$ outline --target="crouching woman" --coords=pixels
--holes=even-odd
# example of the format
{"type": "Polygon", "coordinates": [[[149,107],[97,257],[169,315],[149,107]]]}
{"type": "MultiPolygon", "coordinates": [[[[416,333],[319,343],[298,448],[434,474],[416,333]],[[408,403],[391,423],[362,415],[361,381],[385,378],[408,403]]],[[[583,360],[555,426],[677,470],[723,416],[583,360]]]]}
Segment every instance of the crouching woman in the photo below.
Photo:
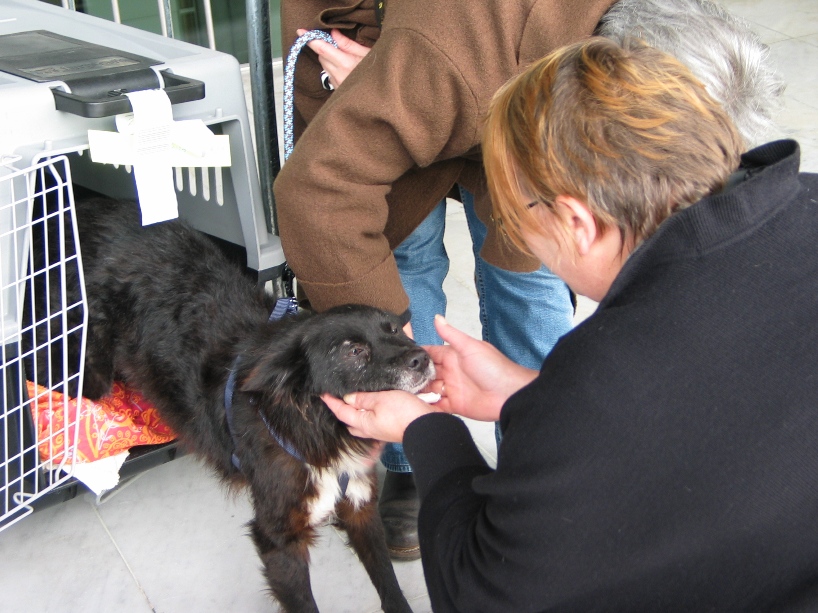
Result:
{"type": "Polygon", "coordinates": [[[774,142],[741,155],[741,141],[728,117],[684,67],[668,56],[641,44],[592,39],[555,52],[509,83],[494,99],[485,128],[484,156],[495,212],[510,240],[527,248],[578,293],[599,301],[597,312],[561,339],[537,373],[513,364],[491,347],[437,321],[438,332],[450,345],[430,348],[439,373],[433,388],[444,396],[433,407],[404,392],[362,393],[326,402],[356,435],[404,443],[422,499],[419,527],[423,566],[435,611],[818,611],[818,238],[818,175],[799,174],[799,147],[794,141],[774,142]],[[464,423],[454,415],[501,423],[503,438],[495,470],[484,461],[464,423]]]}

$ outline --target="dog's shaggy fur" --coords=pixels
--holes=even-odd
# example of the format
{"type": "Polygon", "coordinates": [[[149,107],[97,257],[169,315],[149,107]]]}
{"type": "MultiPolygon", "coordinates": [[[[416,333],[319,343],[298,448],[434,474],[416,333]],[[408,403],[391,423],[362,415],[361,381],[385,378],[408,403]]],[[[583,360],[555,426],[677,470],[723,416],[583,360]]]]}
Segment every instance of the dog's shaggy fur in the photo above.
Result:
{"type": "Polygon", "coordinates": [[[389,560],[382,527],[375,505],[376,489],[372,454],[374,442],[353,438],[321,401],[319,395],[391,389],[421,390],[434,375],[428,355],[403,334],[398,317],[370,307],[343,306],[321,314],[304,313],[268,323],[274,300],[251,282],[206,238],[179,221],[142,227],[135,204],[99,198],[77,203],[77,214],[89,314],[83,395],[96,399],[107,393],[115,376],[140,390],[191,449],[206,460],[225,481],[249,485],[255,512],[250,529],[272,592],[286,611],[316,611],[308,573],[308,553],[317,525],[331,519],[343,527],[378,591],[385,611],[409,611],[389,560]],[[229,431],[224,403],[226,384],[232,368],[236,373],[232,402],[234,438],[229,431]],[[338,478],[344,471],[350,479],[344,495],[338,478]],[[230,461],[234,452],[240,461],[240,470],[230,461]],[[296,457],[282,447],[288,443],[296,450],[296,457]]]}

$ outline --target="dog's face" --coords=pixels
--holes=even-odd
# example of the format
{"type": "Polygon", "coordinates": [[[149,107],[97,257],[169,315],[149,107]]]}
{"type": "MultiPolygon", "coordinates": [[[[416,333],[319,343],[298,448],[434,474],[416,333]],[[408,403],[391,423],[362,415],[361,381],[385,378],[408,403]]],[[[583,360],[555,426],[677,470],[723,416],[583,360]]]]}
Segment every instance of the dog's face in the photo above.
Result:
{"type": "Polygon", "coordinates": [[[319,314],[301,314],[269,325],[265,337],[257,339],[252,350],[244,351],[239,374],[239,393],[253,399],[252,404],[279,433],[297,446],[313,465],[323,465],[326,459],[320,456],[319,449],[325,449],[331,440],[344,439],[346,446],[359,445],[323,403],[320,396],[326,393],[339,397],[349,393],[361,391],[380,391],[398,389],[416,393],[434,379],[435,368],[428,354],[403,333],[398,317],[375,308],[357,305],[344,305],[319,314]],[[314,443],[319,437],[325,441],[321,446],[314,443]],[[311,425],[304,429],[304,421],[311,425]]]}
{"type": "Polygon", "coordinates": [[[381,310],[366,306],[346,305],[319,314],[302,314],[269,324],[262,338],[255,339],[252,347],[243,351],[234,406],[238,414],[245,406],[251,416],[260,412],[269,426],[296,448],[310,465],[327,466],[340,449],[363,451],[366,443],[350,434],[321,400],[322,393],[340,397],[353,392],[370,392],[398,389],[414,393],[423,389],[435,377],[435,368],[428,354],[404,334],[398,318],[381,310]]]}
{"type": "Polygon", "coordinates": [[[302,348],[308,362],[313,393],[328,393],[338,396],[357,391],[377,391],[400,389],[414,393],[420,391],[434,378],[435,370],[428,354],[403,333],[399,319],[392,314],[370,307],[346,305],[312,317],[302,341],[302,348]]]}

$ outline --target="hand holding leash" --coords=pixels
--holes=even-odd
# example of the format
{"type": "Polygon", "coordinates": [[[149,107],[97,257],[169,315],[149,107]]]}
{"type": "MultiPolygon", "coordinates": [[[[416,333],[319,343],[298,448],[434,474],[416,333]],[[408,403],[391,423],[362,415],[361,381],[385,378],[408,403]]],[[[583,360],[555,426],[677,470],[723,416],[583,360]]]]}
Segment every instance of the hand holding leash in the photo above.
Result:
{"type": "MultiPolygon", "coordinates": [[[[333,29],[330,34],[338,46],[336,47],[320,39],[310,41],[308,45],[318,56],[319,61],[323,69],[322,78],[322,84],[325,89],[333,90],[340,85],[363,58],[369,53],[370,49],[357,43],[343,34],[337,29],[333,29]]],[[[301,29],[296,31],[299,36],[307,33],[307,30],[301,29]]]]}

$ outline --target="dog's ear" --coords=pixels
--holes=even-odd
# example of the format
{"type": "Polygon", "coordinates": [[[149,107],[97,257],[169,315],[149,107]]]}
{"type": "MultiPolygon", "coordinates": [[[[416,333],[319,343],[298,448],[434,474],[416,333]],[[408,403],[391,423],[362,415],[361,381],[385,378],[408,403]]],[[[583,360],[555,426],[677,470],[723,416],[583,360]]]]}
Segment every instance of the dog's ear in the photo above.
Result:
{"type": "Polygon", "coordinates": [[[360,453],[364,453],[365,443],[349,434],[347,430],[329,410],[315,391],[305,344],[310,344],[300,335],[287,335],[289,340],[278,336],[262,350],[243,353],[238,376],[238,391],[253,398],[250,405],[260,412],[270,430],[298,451],[299,456],[312,466],[328,466],[331,459],[329,451],[338,449],[340,441],[344,441],[343,447],[360,453]]]}
{"type": "Polygon", "coordinates": [[[251,350],[243,353],[239,378],[239,391],[259,395],[264,399],[265,404],[272,404],[279,407],[294,407],[309,421],[308,412],[312,402],[310,387],[309,363],[296,334],[280,334],[275,337],[275,342],[261,343],[251,350]]]}

